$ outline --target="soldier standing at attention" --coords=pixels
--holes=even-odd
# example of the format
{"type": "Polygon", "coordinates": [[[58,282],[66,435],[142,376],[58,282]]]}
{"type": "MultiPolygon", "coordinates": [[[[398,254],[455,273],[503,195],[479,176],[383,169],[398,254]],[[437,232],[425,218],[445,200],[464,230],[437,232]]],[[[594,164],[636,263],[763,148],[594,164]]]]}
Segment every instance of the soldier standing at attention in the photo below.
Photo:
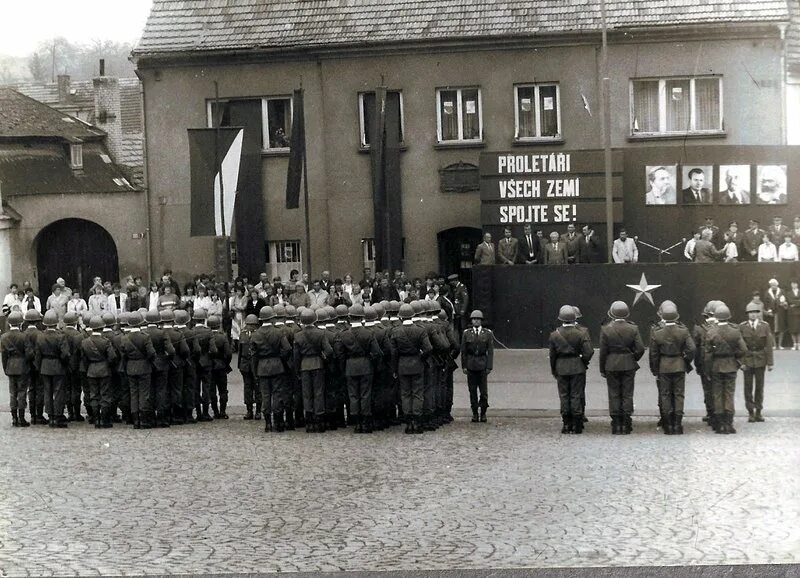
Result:
{"type": "Polygon", "coordinates": [[[375,303],[369,308],[365,308],[365,326],[370,328],[381,350],[381,358],[373,362],[373,405],[372,412],[374,429],[380,431],[389,426],[388,409],[391,392],[391,377],[389,367],[391,353],[389,345],[387,328],[381,322],[385,312],[384,305],[380,303],[375,303]],[[374,318],[371,309],[375,313],[374,318]]]}
{"type": "MultiPolygon", "coordinates": [[[[589,330],[587,326],[582,325],[580,321],[583,318],[582,313],[578,306],[573,306],[575,314],[575,326],[584,332],[591,345],[591,335],[589,330]]],[[[584,388],[581,401],[581,406],[582,420],[585,424],[588,420],[585,410],[586,403],[585,394],[585,386],[584,388]]]]}
{"type": "Polygon", "coordinates": [[[452,289],[454,311],[453,312],[453,318],[456,334],[461,335],[466,328],[466,319],[469,301],[468,291],[465,285],[460,282],[458,274],[454,274],[448,275],[447,279],[452,289]]]}
{"type": "Polygon", "coordinates": [[[131,393],[131,410],[134,423],[134,429],[149,429],[154,427],[153,418],[153,401],[151,395],[152,364],[157,356],[150,336],[141,330],[141,325],[145,322],[140,312],[133,312],[128,316],[129,332],[121,339],[121,346],[125,361],[125,372],[131,393]]]}
{"type": "Polygon", "coordinates": [[[671,301],[665,301],[659,309],[663,324],[652,333],[649,353],[650,369],[657,378],[663,432],[668,435],[680,435],[684,433],[682,424],[685,388],[685,375],[691,368],[691,361],[695,354],[695,344],[687,328],[678,322],[679,316],[677,308],[671,301]]]}
{"type": "Polygon", "coordinates": [[[208,315],[205,309],[199,308],[194,310],[193,315],[194,324],[193,334],[197,344],[196,366],[197,376],[195,384],[195,399],[201,403],[196,406],[197,421],[208,422],[214,420],[209,414],[210,391],[213,386],[212,381],[212,363],[210,357],[209,345],[211,337],[211,332],[206,323],[208,315]]]}
{"type": "Polygon", "coordinates": [[[422,415],[423,399],[423,382],[425,369],[424,358],[431,353],[432,347],[426,331],[413,323],[414,309],[410,304],[402,304],[399,308],[399,316],[402,321],[400,325],[393,328],[390,335],[393,375],[398,380],[402,402],[403,414],[406,420],[405,434],[424,434],[420,421],[422,415]]]}
{"type": "Polygon", "coordinates": [[[252,369],[252,359],[250,351],[250,339],[253,332],[258,327],[258,319],[255,315],[251,314],[245,318],[245,326],[240,333],[238,352],[238,367],[243,379],[243,391],[246,413],[243,419],[247,420],[260,419],[261,405],[261,397],[260,390],[256,385],[255,378],[252,369]],[[254,412],[254,402],[255,404],[255,415],[254,412]]]}
{"type": "Polygon", "coordinates": [[[54,310],[47,310],[42,321],[47,329],[36,336],[36,365],[39,369],[40,377],[43,387],[50,427],[64,428],[68,427],[68,422],[64,414],[64,409],[66,401],[66,366],[69,362],[71,357],[71,350],[67,338],[56,327],[59,321],[57,314],[54,310]]]}
{"type": "Polygon", "coordinates": [[[714,315],[714,310],[719,301],[713,300],[707,303],[703,311],[704,321],[694,326],[693,339],[696,347],[695,352],[695,367],[701,379],[706,415],[702,420],[712,426],[713,420],[713,409],[714,407],[711,383],[709,375],[703,367],[704,345],[705,336],[710,328],[716,325],[717,321],[714,315]]]}
{"type": "Polygon", "coordinates": [[[44,417],[44,391],[42,382],[40,378],[39,369],[35,361],[36,344],[37,338],[40,332],[37,325],[42,319],[40,312],[36,309],[27,309],[24,314],[25,329],[23,333],[30,347],[31,357],[29,358],[30,370],[30,374],[28,394],[28,401],[33,425],[47,425],[50,421],[44,417]]]}
{"type": "Polygon", "coordinates": [[[81,414],[81,375],[80,371],[81,359],[81,344],[85,336],[77,327],[78,317],[76,312],[66,312],[63,318],[64,326],[62,331],[67,339],[71,353],[66,369],[65,386],[68,421],[84,422],[84,418],[81,414]]]}
{"type": "Polygon", "coordinates": [[[90,395],[86,406],[92,408],[95,421],[95,428],[113,428],[111,413],[114,409],[115,401],[111,384],[111,366],[117,359],[117,354],[111,341],[101,334],[105,324],[101,316],[93,316],[89,321],[90,335],[81,341],[80,351],[86,363],[86,372],[90,395]]]}
{"type": "Polygon", "coordinates": [[[175,354],[169,366],[167,382],[168,389],[166,403],[168,408],[167,412],[170,416],[169,423],[173,425],[181,425],[185,423],[182,400],[183,400],[184,369],[191,356],[191,351],[187,342],[180,330],[174,327],[175,311],[168,309],[164,309],[160,313],[164,333],[175,350],[175,354]]]}
{"type": "MultiPolygon", "coordinates": [[[[101,316],[104,326],[101,333],[103,337],[110,341],[115,350],[117,360],[111,367],[111,388],[114,401],[111,410],[112,422],[115,421],[117,405],[122,409],[122,421],[130,425],[134,423],[131,411],[130,390],[125,373],[124,355],[122,349],[122,337],[129,330],[128,323],[129,313],[121,312],[118,317],[119,330],[113,329],[116,322],[112,313],[106,312],[101,316]]],[[[86,379],[84,398],[89,400],[91,396],[89,389],[85,356],[81,368],[86,379]]],[[[87,406],[87,412],[90,416],[89,422],[96,425],[98,416],[94,416],[93,410],[87,406]]]]}
{"type": "Polygon", "coordinates": [[[448,342],[449,348],[445,359],[446,363],[442,377],[442,398],[443,424],[452,423],[453,389],[454,382],[453,373],[458,367],[456,360],[460,352],[460,345],[457,334],[449,322],[445,310],[439,309],[435,319],[448,342]]]}
{"type": "MultiPolygon", "coordinates": [[[[298,428],[304,428],[305,422],[303,408],[303,393],[299,373],[292,373],[291,386],[291,390],[289,393],[289,404],[287,408],[287,414],[293,414],[294,418],[294,426],[298,428]]],[[[300,331],[301,327],[296,323],[297,311],[296,307],[290,304],[284,305],[285,313],[285,317],[284,326],[289,343],[293,346],[295,336],[300,331]]]]}
{"type": "Polygon", "coordinates": [[[563,324],[549,335],[549,356],[551,371],[557,382],[562,420],[562,434],[574,433],[581,434],[583,430],[583,422],[586,376],[586,370],[594,352],[587,331],[577,325],[575,307],[565,305],[560,308],[558,319],[563,324]]]}
{"type": "Polygon", "coordinates": [[[169,395],[170,391],[168,381],[170,367],[175,354],[175,350],[168,336],[159,326],[161,316],[157,310],[150,310],[144,315],[147,322],[146,333],[150,336],[156,355],[153,365],[151,380],[151,398],[156,411],[155,426],[160,427],[169,427],[169,395]]]}
{"type": "Polygon", "coordinates": [[[764,322],[761,318],[763,305],[751,301],[747,306],[746,310],[749,319],[738,326],[747,347],[747,353],[743,359],[744,391],[746,406],[749,415],[748,422],[763,422],[765,418],[762,417],[765,369],[772,372],[774,365],[773,351],[774,347],[774,339],[768,323],[764,322]]]}
{"type": "Polygon", "coordinates": [[[461,348],[462,370],[467,376],[472,414],[472,422],[486,422],[486,410],[488,406],[488,392],[487,377],[493,368],[493,335],[491,331],[482,327],[483,315],[480,310],[474,310],[470,316],[472,328],[464,331],[461,342],[461,348]],[[477,412],[480,407],[480,418],[477,412]],[[477,396],[480,391],[480,398],[477,396]]]}
{"type": "Polygon", "coordinates": [[[354,420],[350,413],[349,398],[344,370],[345,361],[338,356],[336,344],[340,335],[350,329],[349,318],[349,308],[345,305],[344,308],[334,309],[335,315],[329,315],[328,311],[324,308],[317,311],[319,326],[327,332],[329,341],[334,350],[334,356],[327,365],[329,373],[326,385],[326,410],[328,414],[328,429],[344,428],[350,425],[355,425],[354,420]],[[345,419],[345,410],[348,414],[345,419]]]}
{"type": "Polygon", "coordinates": [[[715,309],[717,325],[709,330],[704,341],[704,370],[710,374],[714,401],[714,418],[712,426],[715,432],[721,434],[736,434],[733,426],[735,385],[737,372],[747,352],[747,346],[743,339],[738,326],[729,324],[731,313],[726,304],[720,302],[715,309]]]}
{"type": "Polygon", "coordinates": [[[25,420],[26,398],[30,376],[30,361],[34,356],[33,346],[21,331],[23,316],[19,311],[12,311],[7,318],[9,329],[0,338],[0,349],[3,369],[9,381],[9,398],[13,427],[27,427],[31,424],[25,420]]]}
{"type": "Polygon", "coordinates": [[[259,311],[259,319],[262,323],[260,328],[251,335],[250,346],[251,356],[253,361],[254,373],[261,389],[262,401],[262,409],[265,421],[265,432],[283,432],[285,428],[283,418],[287,397],[285,364],[289,361],[292,351],[283,331],[273,325],[275,314],[272,307],[266,306],[259,311]]]}
{"type": "Polygon", "coordinates": [[[212,333],[209,346],[212,365],[212,378],[211,399],[216,419],[228,419],[227,413],[228,391],[227,376],[232,370],[230,363],[232,359],[232,349],[226,334],[221,330],[221,318],[212,314],[207,320],[208,326],[212,333]]]}
{"type": "MultiPolygon", "coordinates": [[[[193,424],[197,422],[192,410],[199,407],[199,393],[197,389],[198,380],[197,376],[196,359],[199,355],[200,350],[194,335],[193,329],[188,326],[190,319],[189,313],[184,310],[175,310],[175,328],[182,336],[189,349],[189,355],[186,360],[183,372],[183,381],[180,398],[173,401],[180,405],[186,424],[193,424]]],[[[197,411],[198,419],[201,412],[197,411]]]]}
{"type": "Polygon", "coordinates": [[[601,328],[599,360],[601,376],[607,380],[610,414],[612,421],[612,434],[630,434],[632,430],[632,421],[635,374],[639,367],[638,360],[643,356],[645,349],[638,327],[633,323],[626,320],[629,315],[628,305],[621,301],[615,301],[611,306],[608,314],[611,320],[601,328]]]}
{"type": "Polygon", "coordinates": [[[303,394],[303,406],[305,413],[305,425],[307,433],[325,433],[325,361],[332,358],[333,350],[328,339],[327,332],[314,325],[317,320],[317,314],[311,309],[303,308],[300,314],[302,329],[296,333],[293,348],[293,359],[295,371],[300,377],[303,394]]]}

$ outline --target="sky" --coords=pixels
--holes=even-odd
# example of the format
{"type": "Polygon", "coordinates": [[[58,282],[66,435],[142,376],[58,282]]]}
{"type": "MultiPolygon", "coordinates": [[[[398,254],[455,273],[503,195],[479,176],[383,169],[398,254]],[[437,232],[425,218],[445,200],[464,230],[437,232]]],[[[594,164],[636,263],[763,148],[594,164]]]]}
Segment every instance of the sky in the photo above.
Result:
{"type": "Polygon", "coordinates": [[[149,13],[151,0],[0,0],[0,55],[28,56],[42,41],[61,36],[75,43],[85,43],[95,40],[108,40],[134,43],[138,41],[149,13]]]}

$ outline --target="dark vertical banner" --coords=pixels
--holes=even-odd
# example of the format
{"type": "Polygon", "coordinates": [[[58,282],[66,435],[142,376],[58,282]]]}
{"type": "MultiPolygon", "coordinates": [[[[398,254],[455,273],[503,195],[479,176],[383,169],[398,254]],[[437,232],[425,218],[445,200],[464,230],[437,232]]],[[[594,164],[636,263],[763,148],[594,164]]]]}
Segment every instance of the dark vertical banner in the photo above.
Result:
{"type": "Polygon", "coordinates": [[[287,172],[286,189],[286,209],[299,209],[299,202],[303,170],[303,164],[305,160],[305,137],[304,114],[304,101],[302,88],[294,91],[292,105],[292,124],[290,142],[290,154],[287,172]]]}
{"type": "Polygon", "coordinates": [[[375,94],[375,108],[370,145],[373,193],[375,254],[377,270],[401,268],[402,250],[402,220],[400,158],[400,103],[399,92],[386,93],[386,87],[377,87],[375,94]]]}

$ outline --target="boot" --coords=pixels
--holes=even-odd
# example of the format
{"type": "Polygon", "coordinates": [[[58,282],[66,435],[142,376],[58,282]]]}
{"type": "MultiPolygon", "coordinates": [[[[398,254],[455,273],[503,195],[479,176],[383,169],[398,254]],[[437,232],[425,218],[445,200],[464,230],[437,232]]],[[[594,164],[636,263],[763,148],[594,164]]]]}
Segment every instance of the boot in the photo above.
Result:
{"type": "Polygon", "coordinates": [[[420,421],[416,419],[412,419],[412,433],[415,434],[424,434],[424,430],[422,426],[420,421]]]}
{"type": "Polygon", "coordinates": [[[570,429],[570,422],[569,415],[567,414],[562,414],[562,425],[561,434],[565,434],[569,433],[570,429]]]}
{"type": "Polygon", "coordinates": [[[622,425],[623,429],[621,433],[625,435],[631,434],[632,430],[632,417],[627,415],[623,417],[623,423],[622,425]]]}
{"type": "Polygon", "coordinates": [[[49,425],[50,421],[48,418],[44,417],[43,413],[37,413],[37,418],[38,425],[49,425]]]}
{"type": "Polygon", "coordinates": [[[295,411],[295,426],[299,429],[305,427],[305,413],[299,409],[295,411]]]}
{"type": "Polygon", "coordinates": [[[80,409],[81,407],[80,403],[78,403],[74,408],[74,421],[77,422],[85,422],[85,419],[81,413],[80,409]]]}
{"type": "Polygon", "coordinates": [[[420,425],[424,431],[434,431],[437,429],[433,422],[430,414],[426,415],[423,415],[420,425]]]}
{"type": "Polygon", "coordinates": [[[170,416],[170,423],[173,425],[185,425],[185,420],[182,408],[177,405],[173,405],[171,409],[170,416]]]}
{"type": "MultiPolygon", "coordinates": [[[[132,412],[133,425],[133,429],[141,429],[141,412],[132,412]]],[[[97,419],[97,416],[95,415],[95,419],[97,419]]]]}
{"type": "Polygon", "coordinates": [[[209,414],[209,404],[203,402],[202,407],[202,413],[198,412],[198,421],[203,422],[209,422],[214,420],[209,414]]]}
{"type": "Polygon", "coordinates": [[[683,435],[684,433],[682,422],[683,414],[674,414],[673,429],[673,435],[683,435]]]}
{"type": "Polygon", "coordinates": [[[341,427],[344,420],[343,416],[338,415],[334,412],[335,413],[325,413],[324,416],[326,429],[334,431],[341,427]]]}
{"type": "Polygon", "coordinates": [[[226,412],[227,406],[227,400],[223,401],[221,399],[219,403],[220,417],[222,419],[229,419],[229,417],[226,412]]]}
{"type": "MultiPolygon", "coordinates": [[[[197,420],[194,414],[191,406],[184,409],[185,423],[188,424],[196,424],[197,420]]],[[[198,414],[199,417],[199,411],[198,414]]]]}
{"type": "Polygon", "coordinates": [[[480,415],[480,422],[483,423],[487,423],[486,414],[486,410],[487,408],[483,407],[485,408],[481,408],[480,415]]]}
{"type": "Polygon", "coordinates": [[[725,433],[732,434],[736,434],[737,432],[735,428],[734,429],[733,420],[734,416],[733,412],[727,412],[726,416],[727,420],[727,432],[725,433]]]}
{"type": "Polygon", "coordinates": [[[141,429],[152,429],[154,426],[154,412],[150,411],[140,412],[141,420],[141,429]]]}
{"type": "Polygon", "coordinates": [[[93,411],[88,411],[87,409],[87,420],[89,424],[94,425],[95,425],[97,419],[93,411]]]}
{"type": "Polygon", "coordinates": [[[576,434],[582,434],[584,427],[583,414],[575,414],[572,416],[572,420],[573,432],[576,434]]]}
{"type": "Polygon", "coordinates": [[[404,431],[405,434],[413,434],[414,432],[413,424],[413,420],[409,419],[407,419],[406,423],[406,427],[404,431]]]}
{"type": "Polygon", "coordinates": [[[757,409],[755,415],[755,421],[758,422],[763,422],[765,421],[763,417],[760,409],[757,409]]]}
{"type": "Polygon", "coordinates": [[[18,427],[29,427],[31,424],[25,420],[25,411],[24,409],[20,409],[19,411],[18,409],[18,423],[19,423],[18,427]]]}
{"type": "Polygon", "coordinates": [[[324,414],[316,415],[309,413],[309,417],[312,421],[314,428],[313,432],[320,433],[325,433],[326,429],[325,417],[324,414]]]}
{"type": "Polygon", "coordinates": [[[69,423],[66,417],[62,415],[61,415],[52,421],[55,423],[55,427],[61,429],[68,428],[68,423],[69,423]]]}
{"type": "Polygon", "coordinates": [[[243,419],[246,420],[253,420],[253,405],[251,404],[246,404],[246,413],[243,419]]]}
{"type": "Polygon", "coordinates": [[[274,432],[281,433],[285,431],[285,425],[283,421],[283,417],[281,413],[273,413],[273,420],[275,425],[274,428],[274,432]]]}
{"type": "Polygon", "coordinates": [[[661,425],[663,433],[666,435],[673,435],[674,433],[673,424],[669,414],[662,414],[659,423],[661,425]]]}
{"type": "Polygon", "coordinates": [[[122,419],[121,418],[117,412],[116,407],[113,407],[109,409],[110,414],[110,418],[113,424],[114,423],[122,423],[122,419]]]}
{"type": "Polygon", "coordinates": [[[213,416],[213,419],[222,419],[221,417],[220,410],[218,404],[217,399],[212,399],[211,402],[211,408],[213,416]]]}
{"type": "Polygon", "coordinates": [[[104,427],[104,421],[110,418],[105,415],[107,412],[107,410],[101,410],[96,413],[94,421],[94,425],[95,429],[100,429],[104,427]]]}
{"type": "Polygon", "coordinates": [[[473,409],[472,412],[472,417],[471,422],[474,423],[478,423],[479,421],[479,417],[477,409],[473,409]]]}
{"type": "Polygon", "coordinates": [[[611,416],[612,435],[617,435],[621,434],[620,420],[619,420],[618,416],[611,416]]]}
{"type": "Polygon", "coordinates": [[[162,410],[158,412],[160,421],[157,427],[165,428],[169,428],[170,424],[169,411],[167,410],[162,410]]]}
{"type": "Polygon", "coordinates": [[[293,410],[286,410],[286,430],[291,431],[295,431],[295,425],[294,414],[293,410]]]}
{"type": "Polygon", "coordinates": [[[371,416],[366,416],[363,421],[362,433],[369,434],[373,433],[374,428],[373,425],[373,421],[371,416]]]}
{"type": "Polygon", "coordinates": [[[129,408],[124,408],[123,410],[122,419],[124,423],[128,425],[132,425],[133,423],[133,417],[131,412],[129,408]]]}
{"type": "Polygon", "coordinates": [[[355,426],[354,429],[354,433],[358,434],[363,433],[363,430],[361,416],[352,416],[352,421],[355,426]]]}
{"type": "Polygon", "coordinates": [[[72,403],[68,403],[67,406],[67,418],[68,422],[72,422],[75,421],[74,412],[74,407],[72,403]]]}
{"type": "Polygon", "coordinates": [[[751,423],[755,423],[756,421],[755,413],[753,409],[749,409],[751,410],[748,410],[748,422],[751,423]]]}
{"type": "Polygon", "coordinates": [[[305,415],[305,427],[306,433],[315,433],[315,425],[313,422],[312,414],[308,412],[305,415]]]}
{"type": "Polygon", "coordinates": [[[18,410],[13,410],[15,411],[11,411],[12,419],[12,427],[19,427],[18,410]]]}
{"type": "Polygon", "coordinates": [[[272,427],[272,423],[270,417],[271,417],[269,413],[265,412],[263,413],[265,424],[264,432],[271,432],[273,428],[272,427]]]}
{"type": "Polygon", "coordinates": [[[253,419],[256,420],[260,420],[262,412],[261,407],[261,403],[256,403],[256,408],[254,412],[253,419]]]}

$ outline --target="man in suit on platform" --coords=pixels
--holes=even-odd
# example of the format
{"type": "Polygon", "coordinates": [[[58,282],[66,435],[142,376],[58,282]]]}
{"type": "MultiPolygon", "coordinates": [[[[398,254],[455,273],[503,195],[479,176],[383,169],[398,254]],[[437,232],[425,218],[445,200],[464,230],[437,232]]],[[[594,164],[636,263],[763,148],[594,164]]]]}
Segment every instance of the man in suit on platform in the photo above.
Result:
{"type": "Polygon", "coordinates": [[[600,263],[604,262],[603,255],[603,247],[600,238],[593,228],[588,225],[583,225],[582,232],[580,258],[582,263],[600,263]]]}
{"type": "Polygon", "coordinates": [[[483,242],[479,244],[476,250],[474,260],[474,265],[490,265],[496,263],[496,253],[494,244],[492,242],[492,238],[490,233],[484,233],[483,242]]]}
{"type": "Polygon", "coordinates": [[[560,241],[558,232],[551,232],[550,237],[550,243],[545,247],[544,260],[544,264],[567,264],[567,252],[566,243],[560,241]]]}
{"type": "Polygon", "coordinates": [[[504,237],[498,244],[498,255],[499,263],[511,265],[516,263],[518,256],[518,243],[517,239],[513,238],[511,229],[507,227],[504,230],[504,237]]]}
{"type": "Polygon", "coordinates": [[[539,238],[533,234],[531,225],[528,224],[524,226],[523,235],[519,241],[519,262],[526,264],[536,264],[541,263],[541,246],[539,238]]]}
{"type": "Polygon", "coordinates": [[[705,175],[703,170],[699,168],[694,168],[689,171],[688,176],[690,182],[689,187],[682,189],[682,204],[710,204],[712,201],[711,191],[707,188],[702,187],[705,183],[705,175]]]}
{"type": "Polygon", "coordinates": [[[567,261],[570,265],[581,261],[581,257],[582,239],[581,235],[576,232],[576,228],[574,224],[570,223],[567,227],[567,232],[561,236],[561,241],[565,244],[567,252],[567,261]]]}

